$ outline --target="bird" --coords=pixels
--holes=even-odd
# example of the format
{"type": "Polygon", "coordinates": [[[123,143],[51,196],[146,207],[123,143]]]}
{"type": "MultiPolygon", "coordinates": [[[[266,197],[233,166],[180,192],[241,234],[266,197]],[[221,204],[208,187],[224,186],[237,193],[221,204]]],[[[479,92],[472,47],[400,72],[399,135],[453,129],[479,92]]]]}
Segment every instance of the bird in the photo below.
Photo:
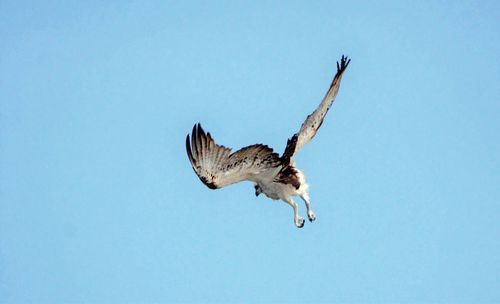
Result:
{"type": "Polygon", "coordinates": [[[350,59],[342,54],[340,64],[337,60],[337,71],[326,94],[317,108],[303,122],[298,132],[288,139],[284,152],[281,156],[268,146],[263,144],[255,144],[244,147],[232,153],[231,149],[215,142],[210,132],[205,132],[200,123],[194,124],[191,134],[186,135],[186,152],[192,168],[203,184],[213,190],[243,181],[252,181],[256,197],[263,193],[272,200],[281,200],[292,207],[294,224],[298,228],[303,228],[305,221],[299,214],[297,203],[293,200],[293,196],[299,196],[305,203],[308,218],[310,222],[316,221],[316,216],[312,209],[308,192],[309,187],[306,181],[304,173],[296,167],[295,157],[298,151],[314,137],[321,126],[327,113],[337,96],[343,74],[350,63],[350,59]]]}

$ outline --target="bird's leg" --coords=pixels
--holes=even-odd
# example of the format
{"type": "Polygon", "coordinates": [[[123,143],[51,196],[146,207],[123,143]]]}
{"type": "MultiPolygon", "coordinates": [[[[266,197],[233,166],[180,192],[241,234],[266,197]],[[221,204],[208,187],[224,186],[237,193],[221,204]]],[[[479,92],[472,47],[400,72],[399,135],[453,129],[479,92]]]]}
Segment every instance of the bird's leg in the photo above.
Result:
{"type": "Polygon", "coordinates": [[[307,213],[308,217],[311,222],[315,220],[316,218],[316,217],[313,211],[312,211],[310,202],[309,197],[307,193],[308,192],[304,192],[304,193],[300,195],[300,196],[305,203],[307,209],[307,213]]]}
{"type": "Polygon", "coordinates": [[[298,208],[297,204],[293,201],[291,197],[286,197],[288,198],[281,199],[288,204],[293,208],[294,216],[294,222],[296,226],[296,227],[301,228],[304,226],[304,219],[298,215],[298,208]]]}

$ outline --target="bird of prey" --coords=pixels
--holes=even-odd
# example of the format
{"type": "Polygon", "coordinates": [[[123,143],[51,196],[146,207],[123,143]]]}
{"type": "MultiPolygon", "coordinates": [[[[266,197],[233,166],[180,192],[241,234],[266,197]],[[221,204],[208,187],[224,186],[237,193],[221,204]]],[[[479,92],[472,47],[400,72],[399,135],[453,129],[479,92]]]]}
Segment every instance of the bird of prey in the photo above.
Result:
{"type": "Polygon", "coordinates": [[[294,223],[298,228],[302,228],[305,222],[303,218],[299,216],[297,203],[291,197],[298,196],[305,202],[308,218],[311,222],[317,218],[312,210],[308,193],[308,187],[303,172],[297,168],[294,159],[298,151],[313,138],[320,127],[324,118],[335,99],[339,88],[342,76],[351,61],[345,55],[337,64],[337,71],[325,96],[315,111],[306,118],[299,131],[288,140],[284,153],[280,156],[266,145],[256,144],[245,147],[231,154],[231,149],[216,143],[209,132],[205,132],[199,123],[194,126],[191,135],[186,137],[186,148],[188,157],[193,169],[203,183],[210,189],[218,189],[242,181],[253,181],[256,196],[262,193],[274,200],[280,199],[292,207],[294,216],[294,223]]]}

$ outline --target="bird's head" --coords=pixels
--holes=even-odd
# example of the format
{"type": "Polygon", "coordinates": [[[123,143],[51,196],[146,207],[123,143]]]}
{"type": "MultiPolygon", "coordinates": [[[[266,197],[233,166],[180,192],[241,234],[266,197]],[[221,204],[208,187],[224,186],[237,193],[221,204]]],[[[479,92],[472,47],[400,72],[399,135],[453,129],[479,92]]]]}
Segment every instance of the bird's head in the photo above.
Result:
{"type": "Polygon", "coordinates": [[[254,185],[255,191],[255,195],[257,196],[262,193],[262,189],[260,187],[256,182],[254,185]]]}

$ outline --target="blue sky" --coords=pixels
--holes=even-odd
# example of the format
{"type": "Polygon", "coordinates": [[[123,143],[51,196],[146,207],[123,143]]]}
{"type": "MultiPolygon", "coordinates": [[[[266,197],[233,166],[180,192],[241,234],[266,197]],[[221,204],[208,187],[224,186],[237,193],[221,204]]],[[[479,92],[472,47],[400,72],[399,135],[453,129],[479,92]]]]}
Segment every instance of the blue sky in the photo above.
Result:
{"type": "Polygon", "coordinates": [[[500,5],[495,1],[366,1],[214,2],[32,2],[6,1],[0,2],[0,286],[0,303],[128,302],[500,302],[500,132],[500,5]],[[250,182],[214,191],[204,187],[193,172],[185,155],[184,139],[194,123],[201,122],[219,143],[237,149],[253,143],[266,143],[281,153],[289,138],[323,97],[343,53],[352,58],[336,101],[315,139],[298,154],[298,166],[306,173],[317,221],[295,229],[290,206],[254,195],[250,182]]]}

